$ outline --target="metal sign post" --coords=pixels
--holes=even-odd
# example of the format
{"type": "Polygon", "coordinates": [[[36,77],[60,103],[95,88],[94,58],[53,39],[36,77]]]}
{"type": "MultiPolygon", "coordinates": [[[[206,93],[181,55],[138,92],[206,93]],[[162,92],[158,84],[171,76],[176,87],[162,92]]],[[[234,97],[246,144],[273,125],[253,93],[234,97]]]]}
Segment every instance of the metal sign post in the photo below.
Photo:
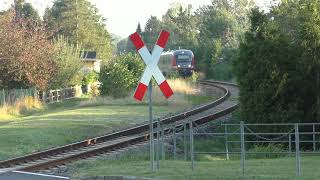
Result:
{"type": "Polygon", "coordinates": [[[153,172],[155,170],[154,165],[154,139],[153,126],[153,122],[152,105],[152,83],[150,80],[148,88],[149,108],[149,115],[150,131],[150,158],[151,168],[153,172]]]}
{"type": "Polygon", "coordinates": [[[157,124],[157,167],[158,171],[160,167],[159,161],[160,157],[160,129],[161,127],[160,120],[158,117],[157,124]]]}
{"type": "MultiPolygon", "coordinates": [[[[153,172],[155,170],[154,157],[154,135],[153,128],[152,105],[152,85],[151,80],[153,76],[160,89],[165,97],[168,98],[172,96],[173,92],[162,73],[157,64],[159,62],[161,54],[168,41],[170,34],[169,32],[162,30],[160,34],[156,44],[153,49],[152,53],[151,55],[149,51],[142,40],[139,34],[136,32],[130,35],[130,39],[138,51],[143,60],[146,65],[146,68],[141,78],[138,86],[135,92],[134,98],[141,102],[148,87],[149,103],[149,111],[150,133],[150,156],[151,168],[153,172]]],[[[158,121],[158,132],[160,128],[160,123],[158,121]]],[[[159,169],[159,162],[157,162],[157,166],[159,169]]],[[[158,142],[161,137],[157,137],[158,142]]],[[[159,149],[159,146],[156,148],[159,149]]]]}

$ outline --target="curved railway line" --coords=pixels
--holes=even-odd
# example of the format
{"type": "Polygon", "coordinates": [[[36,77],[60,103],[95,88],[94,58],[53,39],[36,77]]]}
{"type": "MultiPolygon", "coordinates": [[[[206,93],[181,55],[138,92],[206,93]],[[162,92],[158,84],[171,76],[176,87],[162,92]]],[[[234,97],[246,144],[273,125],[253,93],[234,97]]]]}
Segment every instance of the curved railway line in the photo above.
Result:
{"type": "MultiPolygon", "coordinates": [[[[96,156],[107,153],[113,152],[127,147],[144,143],[149,140],[149,124],[144,124],[116,132],[74,143],[63,146],[42,151],[20,157],[2,161],[0,161],[0,171],[11,171],[15,170],[24,171],[36,171],[48,169],[69,163],[78,160],[96,156]]],[[[177,128],[175,129],[180,129],[186,121],[194,123],[198,125],[204,124],[211,121],[231,113],[238,107],[237,103],[229,101],[227,101],[229,97],[237,93],[237,86],[234,84],[215,81],[200,81],[201,85],[215,87],[223,91],[223,96],[214,101],[175,115],[161,119],[161,124],[168,126],[171,124],[175,124],[177,128]]],[[[169,128],[165,128],[165,135],[172,133],[169,128]]],[[[157,123],[155,122],[153,127],[157,127],[157,123]]],[[[156,131],[154,135],[156,138],[156,131]]]]}

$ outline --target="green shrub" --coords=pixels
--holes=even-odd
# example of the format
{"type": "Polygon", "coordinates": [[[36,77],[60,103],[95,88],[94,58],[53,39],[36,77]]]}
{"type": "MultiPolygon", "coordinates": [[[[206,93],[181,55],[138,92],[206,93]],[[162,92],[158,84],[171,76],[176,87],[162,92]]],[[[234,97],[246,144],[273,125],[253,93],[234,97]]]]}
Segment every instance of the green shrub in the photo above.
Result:
{"type": "Polygon", "coordinates": [[[254,153],[249,155],[249,157],[257,159],[275,158],[283,157],[287,155],[281,153],[284,152],[283,146],[280,144],[269,144],[267,145],[254,145],[253,148],[250,149],[249,152],[257,152],[257,154],[254,153]],[[264,153],[265,152],[267,153],[264,153]]]}
{"type": "Polygon", "coordinates": [[[141,59],[137,54],[129,53],[129,54],[117,56],[116,58],[102,66],[100,74],[99,81],[102,82],[102,86],[100,88],[102,95],[107,95],[118,98],[127,96],[131,90],[135,88],[137,85],[144,68],[143,63],[141,59]]]}
{"type": "Polygon", "coordinates": [[[212,78],[216,80],[227,81],[232,79],[233,78],[232,65],[225,63],[221,63],[219,64],[211,65],[209,69],[208,74],[207,73],[208,78],[212,78]]]}
{"type": "Polygon", "coordinates": [[[68,43],[68,39],[63,36],[59,36],[53,40],[54,52],[54,58],[57,68],[57,74],[53,80],[50,84],[50,88],[52,89],[78,85],[81,83],[82,77],[83,75],[81,71],[80,71],[83,66],[83,62],[79,59],[80,52],[80,48],[78,48],[73,45],[68,43]]]}
{"type": "Polygon", "coordinates": [[[85,75],[82,81],[82,85],[87,85],[91,84],[95,82],[99,79],[99,75],[95,72],[93,71],[85,75]]]}

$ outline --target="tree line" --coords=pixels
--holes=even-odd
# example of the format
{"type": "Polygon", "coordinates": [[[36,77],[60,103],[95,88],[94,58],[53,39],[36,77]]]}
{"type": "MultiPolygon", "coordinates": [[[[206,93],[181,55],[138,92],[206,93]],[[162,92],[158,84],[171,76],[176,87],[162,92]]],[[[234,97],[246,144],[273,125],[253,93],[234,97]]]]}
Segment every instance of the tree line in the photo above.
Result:
{"type": "Polygon", "coordinates": [[[55,0],[52,7],[46,9],[42,19],[30,3],[26,3],[25,0],[15,0],[11,8],[0,13],[0,84],[0,88],[24,88],[35,87],[40,90],[45,90],[53,88],[59,88],[81,84],[85,75],[79,70],[84,66],[79,58],[81,51],[96,51],[99,59],[106,61],[112,57],[112,51],[111,38],[105,27],[105,20],[98,12],[96,7],[86,0],[55,0]]]}
{"type": "Polygon", "coordinates": [[[245,38],[240,45],[238,56],[234,62],[234,68],[240,89],[241,114],[243,119],[249,122],[264,122],[273,123],[290,122],[294,123],[299,122],[320,122],[320,29],[320,0],[292,0],[290,1],[282,1],[278,6],[274,6],[267,14],[257,9],[253,10],[250,15],[250,28],[245,34],[245,38]]]}
{"type": "MultiPolygon", "coordinates": [[[[254,0],[216,0],[207,5],[203,6],[195,10],[190,5],[185,7],[180,4],[172,4],[160,20],[154,16],[150,16],[143,29],[139,23],[136,31],[141,34],[148,48],[152,48],[161,29],[165,29],[172,33],[166,50],[173,50],[181,48],[190,49],[195,53],[196,61],[198,70],[204,72],[208,78],[224,80],[236,79],[239,85],[240,91],[241,115],[242,119],[251,122],[311,122],[320,121],[320,39],[320,17],[319,13],[320,1],[299,0],[281,1],[279,5],[272,6],[269,12],[265,12],[255,7],[254,0]]],[[[97,8],[86,0],[55,0],[51,8],[47,8],[42,19],[31,5],[21,0],[16,0],[11,9],[0,12],[0,88],[20,88],[35,87],[42,90],[79,84],[86,79],[80,70],[82,65],[79,59],[79,55],[83,49],[97,51],[98,58],[104,60],[99,79],[103,83],[101,93],[118,97],[127,95],[135,86],[144,67],[131,42],[126,38],[120,41],[117,45],[118,56],[112,58],[112,38],[105,28],[105,19],[97,13],[97,8]]]]}
{"type": "MultiPolygon", "coordinates": [[[[208,78],[214,78],[222,80],[230,80],[234,78],[231,66],[240,41],[243,37],[244,33],[249,27],[249,19],[247,15],[249,14],[251,8],[255,6],[254,0],[238,0],[236,1],[222,0],[211,1],[211,4],[203,6],[197,9],[193,9],[191,5],[185,6],[179,3],[173,3],[162,17],[160,21],[156,16],[151,16],[147,21],[142,30],[140,22],[136,30],[143,38],[147,47],[151,50],[156,40],[161,29],[167,29],[171,34],[166,50],[189,49],[193,51],[195,55],[197,70],[205,73],[208,78]]],[[[117,44],[117,48],[118,54],[121,54],[135,51],[134,47],[129,39],[125,38],[117,44]]]]}
{"type": "MultiPolygon", "coordinates": [[[[193,11],[191,6],[184,7],[179,4],[173,4],[163,16],[161,20],[154,16],[150,17],[142,30],[139,23],[137,29],[145,41],[148,48],[152,48],[161,29],[166,29],[172,33],[166,50],[184,48],[194,50],[198,70],[204,72],[208,78],[224,80],[236,79],[240,90],[240,114],[242,119],[248,122],[258,123],[265,122],[269,123],[282,122],[320,122],[320,13],[320,1],[299,0],[281,1],[277,4],[273,4],[267,12],[256,7],[252,1],[240,0],[236,1],[218,0],[193,11]]],[[[118,43],[118,53],[134,52],[134,48],[130,41],[125,39],[118,43]]]]}

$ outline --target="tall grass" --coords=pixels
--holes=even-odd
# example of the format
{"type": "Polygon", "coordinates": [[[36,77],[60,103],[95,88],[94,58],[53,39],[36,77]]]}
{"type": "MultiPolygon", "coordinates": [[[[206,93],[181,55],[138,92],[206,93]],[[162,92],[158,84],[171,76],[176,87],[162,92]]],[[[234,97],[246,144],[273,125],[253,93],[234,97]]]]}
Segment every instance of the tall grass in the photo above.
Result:
{"type": "Polygon", "coordinates": [[[44,110],[45,107],[44,106],[39,100],[35,98],[30,96],[26,96],[26,97],[20,99],[15,102],[14,104],[10,105],[5,104],[0,107],[0,117],[17,116],[22,115],[26,115],[39,111],[44,110]]]}
{"type": "Polygon", "coordinates": [[[191,82],[193,81],[182,79],[169,79],[168,82],[170,86],[173,90],[173,91],[177,93],[190,94],[195,94],[196,92],[196,87],[195,83],[191,82]]]}
{"type": "MultiPolygon", "coordinates": [[[[153,104],[158,105],[160,105],[184,106],[185,107],[191,105],[185,95],[191,94],[195,94],[196,92],[196,88],[197,88],[195,84],[187,80],[181,79],[169,79],[168,82],[172,89],[174,93],[174,95],[168,99],[165,98],[159,88],[155,85],[154,84],[152,94],[153,100],[153,104]]],[[[135,101],[132,97],[134,93],[134,91],[133,91],[127,96],[128,97],[115,99],[116,98],[101,96],[92,98],[88,100],[82,101],[79,104],[80,107],[90,106],[107,105],[127,105],[142,104],[146,104],[148,103],[147,92],[142,102],[135,101]]]]}

